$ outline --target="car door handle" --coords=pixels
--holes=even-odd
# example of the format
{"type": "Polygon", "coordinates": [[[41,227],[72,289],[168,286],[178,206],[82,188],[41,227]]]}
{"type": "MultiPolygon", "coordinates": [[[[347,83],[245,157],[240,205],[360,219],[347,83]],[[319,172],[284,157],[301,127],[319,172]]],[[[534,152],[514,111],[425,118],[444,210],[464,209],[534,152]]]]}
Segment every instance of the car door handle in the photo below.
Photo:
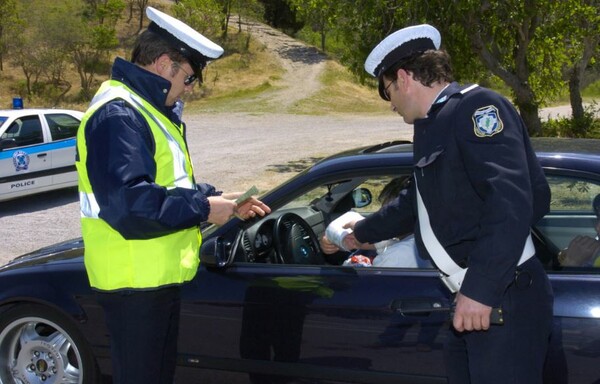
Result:
{"type": "Polygon", "coordinates": [[[406,299],[397,299],[393,300],[390,306],[394,312],[412,316],[427,316],[434,312],[450,312],[451,308],[450,305],[445,305],[442,300],[430,298],[410,298],[406,299]]]}
{"type": "Polygon", "coordinates": [[[47,156],[47,153],[40,153],[36,156],[39,158],[42,158],[47,156]]]}

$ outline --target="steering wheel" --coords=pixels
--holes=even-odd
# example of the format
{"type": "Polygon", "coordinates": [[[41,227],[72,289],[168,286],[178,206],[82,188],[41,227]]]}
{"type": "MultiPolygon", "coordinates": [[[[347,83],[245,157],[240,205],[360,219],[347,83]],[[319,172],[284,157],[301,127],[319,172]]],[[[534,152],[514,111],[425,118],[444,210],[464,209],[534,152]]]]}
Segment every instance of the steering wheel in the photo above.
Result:
{"type": "Polygon", "coordinates": [[[274,227],[274,240],[277,259],[280,263],[289,264],[315,264],[320,265],[325,263],[324,259],[321,253],[318,240],[310,225],[301,217],[294,213],[289,212],[282,215],[278,218],[274,227]]]}

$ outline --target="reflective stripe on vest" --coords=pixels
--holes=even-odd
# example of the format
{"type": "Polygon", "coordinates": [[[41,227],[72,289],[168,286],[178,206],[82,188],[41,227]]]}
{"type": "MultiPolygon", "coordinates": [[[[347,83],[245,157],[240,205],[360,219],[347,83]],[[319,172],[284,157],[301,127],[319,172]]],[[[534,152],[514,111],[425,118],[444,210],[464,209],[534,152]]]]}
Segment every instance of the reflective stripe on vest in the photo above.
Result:
{"type": "Polygon", "coordinates": [[[169,189],[178,187],[194,189],[192,164],[180,128],[176,126],[165,116],[123,84],[113,80],[103,83],[82,120],[77,138],[79,158],[76,164],[78,170],[82,231],[85,247],[85,255],[84,259],[91,286],[101,290],[115,290],[128,288],[141,289],[182,283],[191,280],[195,275],[199,261],[198,256],[201,239],[199,227],[180,230],[165,236],[140,240],[126,240],[107,223],[99,218],[100,210],[89,181],[86,164],[87,158],[87,146],[85,138],[85,127],[88,120],[99,107],[115,99],[121,99],[134,108],[143,116],[149,126],[155,142],[156,179],[155,183],[169,189]]]}

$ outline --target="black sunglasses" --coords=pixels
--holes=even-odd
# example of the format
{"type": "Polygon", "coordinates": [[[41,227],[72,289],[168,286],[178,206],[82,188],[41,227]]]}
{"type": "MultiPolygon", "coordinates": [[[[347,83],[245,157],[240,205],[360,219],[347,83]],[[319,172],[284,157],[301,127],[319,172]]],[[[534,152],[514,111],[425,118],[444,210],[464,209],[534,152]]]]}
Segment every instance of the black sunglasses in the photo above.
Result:
{"type": "Polygon", "coordinates": [[[200,78],[195,74],[188,74],[187,71],[185,71],[179,63],[175,62],[174,63],[176,66],[183,71],[186,76],[186,77],[184,80],[184,85],[187,86],[191,85],[192,84],[197,80],[200,78]]]}
{"type": "Polygon", "coordinates": [[[388,94],[388,89],[389,89],[391,85],[397,81],[397,79],[392,81],[383,89],[384,94],[388,100],[391,100],[389,92],[388,94]]]}

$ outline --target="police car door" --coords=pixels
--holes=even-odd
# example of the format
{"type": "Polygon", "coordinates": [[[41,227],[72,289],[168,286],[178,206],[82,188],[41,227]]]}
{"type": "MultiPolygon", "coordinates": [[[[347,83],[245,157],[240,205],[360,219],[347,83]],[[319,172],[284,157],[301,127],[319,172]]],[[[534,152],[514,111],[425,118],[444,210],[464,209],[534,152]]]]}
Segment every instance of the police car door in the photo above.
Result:
{"type": "Polygon", "coordinates": [[[4,148],[0,150],[0,201],[30,193],[34,190],[50,185],[52,181],[52,177],[48,172],[51,167],[51,162],[47,149],[44,145],[44,133],[39,116],[36,114],[27,116],[22,116],[10,121],[6,121],[7,127],[0,135],[4,148]]]}

